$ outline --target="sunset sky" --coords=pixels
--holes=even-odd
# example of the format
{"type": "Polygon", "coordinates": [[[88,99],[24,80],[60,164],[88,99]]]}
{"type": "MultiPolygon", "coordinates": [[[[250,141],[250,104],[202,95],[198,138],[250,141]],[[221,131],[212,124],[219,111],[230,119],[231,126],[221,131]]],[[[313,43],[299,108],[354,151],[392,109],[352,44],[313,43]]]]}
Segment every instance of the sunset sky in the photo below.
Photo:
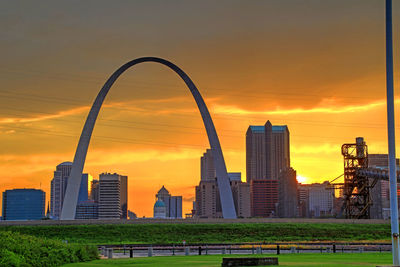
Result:
{"type": "MultiPolygon", "coordinates": [[[[16,188],[42,188],[49,199],[50,184],[56,165],[64,161],[72,161],[80,133],[92,102],[107,78],[121,65],[137,57],[154,56],[165,58],[180,66],[194,81],[207,104],[219,135],[228,170],[241,173],[245,181],[245,133],[249,125],[263,125],[268,119],[275,125],[288,125],[290,133],[291,165],[307,183],[330,180],[343,173],[343,160],[339,149],[343,143],[353,143],[358,136],[364,136],[371,153],[387,153],[384,2],[376,0],[286,1],[102,1],[3,1],[0,5],[0,191],[16,188]]],[[[145,63],[128,70],[113,86],[100,113],[89,149],[84,171],[96,177],[102,172],[115,172],[129,176],[129,209],[141,216],[151,216],[156,193],[163,184],[173,195],[183,195],[184,212],[190,212],[194,198],[194,187],[200,180],[200,157],[209,146],[201,118],[191,94],[177,75],[165,67],[154,63],[145,63]]],[[[396,105],[400,104],[399,93],[400,2],[393,1],[395,63],[395,85],[396,105]]]]}

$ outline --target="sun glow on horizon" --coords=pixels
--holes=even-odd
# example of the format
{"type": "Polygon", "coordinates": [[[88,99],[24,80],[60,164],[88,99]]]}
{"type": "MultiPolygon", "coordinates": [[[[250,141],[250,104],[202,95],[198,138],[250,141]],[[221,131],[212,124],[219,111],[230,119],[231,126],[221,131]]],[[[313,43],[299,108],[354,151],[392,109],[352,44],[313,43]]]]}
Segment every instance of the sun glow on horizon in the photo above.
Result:
{"type": "Polygon", "coordinates": [[[309,183],[307,182],[309,179],[309,178],[299,175],[297,175],[296,178],[298,183],[305,184],[309,183]]]}

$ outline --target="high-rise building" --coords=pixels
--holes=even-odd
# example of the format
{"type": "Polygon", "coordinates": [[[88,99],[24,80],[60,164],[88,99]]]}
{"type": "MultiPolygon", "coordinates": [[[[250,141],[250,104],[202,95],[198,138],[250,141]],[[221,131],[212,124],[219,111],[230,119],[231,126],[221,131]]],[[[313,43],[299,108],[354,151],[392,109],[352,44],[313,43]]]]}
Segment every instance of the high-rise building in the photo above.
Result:
{"type": "Polygon", "coordinates": [[[167,189],[163,186],[162,187],[157,193],[156,196],[156,200],[161,200],[164,204],[166,208],[166,217],[169,218],[182,218],[182,196],[171,196],[171,195],[167,189]]]}
{"type": "Polygon", "coordinates": [[[45,192],[41,190],[37,189],[14,189],[12,190],[7,190],[3,192],[2,213],[2,220],[39,220],[45,217],[45,192]]]}
{"type": "Polygon", "coordinates": [[[124,212],[123,210],[126,206],[126,215],[127,213],[127,205],[124,203],[127,203],[127,176],[123,176],[116,173],[113,174],[109,173],[102,173],[99,177],[99,198],[98,219],[119,219],[123,218],[126,219],[126,217],[123,217],[124,212]],[[121,200],[126,201],[122,202],[121,200]]]}
{"type": "MultiPolygon", "coordinates": [[[[54,175],[51,181],[50,204],[50,214],[53,219],[58,219],[61,213],[62,208],[66,189],[68,182],[68,178],[70,174],[72,167],[72,162],[64,162],[56,166],[56,171],[54,171],[54,175]]],[[[88,191],[89,189],[88,184],[91,182],[92,176],[87,174],[82,174],[82,177],[79,192],[78,199],[78,203],[84,201],[88,201],[88,191]]]]}
{"type": "Polygon", "coordinates": [[[211,149],[207,149],[206,151],[201,158],[201,179],[202,181],[213,180],[216,178],[216,170],[214,164],[213,157],[211,149]]]}
{"type": "Polygon", "coordinates": [[[268,120],[265,125],[265,140],[266,176],[267,179],[277,180],[279,176],[280,171],[290,167],[290,148],[289,131],[287,125],[279,126],[273,126],[268,120]]]}
{"type": "Polygon", "coordinates": [[[285,179],[286,176],[282,176],[281,173],[290,170],[290,144],[288,127],[286,125],[274,126],[268,120],[264,126],[258,126],[250,125],[246,133],[246,166],[247,180],[250,184],[251,200],[251,206],[252,216],[263,217],[276,216],[280,214],[287,216],[292,213],[286,208],[290,209],[293,207],[281,203],[281,212],[277,214],[278,197],[280,188],[281,199],[289,197],[284,195],[286,191],[294,192],[296,189],[291,179],[285,179]],[[289,189],[288,184],[281,184],[288,183],[293,187],[289,189]]]}
{"type": "Polygon", "coordinates": [[[252,180],[259,180],[266,179],[266,160],[265,155],[266,157],[265,148],[265,126],[254,126],[250,125],[246,133],[246,177],[248,184],[252,180]]]}
{"type": "Polygon", "coordinates": [[[298,189],[297,187],[298,185],[296,177],[296,171],[292,168],[286,168],[280,172],[279,176],[278,191],[278,198],[277,213],[278,217],[285,218],[292,218],[298,216],[298,189]]]}
{"type": "MultiPolygon", "coordinates": [[[[218,185],[215,177],[212,181],[211,179],[205,180],[201,180],[198,186],[196,186],[195,191],[196,199],[194,205],[194,216],[201,218],[222,218],[222,212],[220,200],[218,190],[218,185]]],[[[238,217],[250,217],[250,188],[248,183],[244,183],[241,181],[241,177],[240,173],[237,172],[233,173],[227,173],[230,179],[230,183],[235,207],[236,211],[238,217]]]]}

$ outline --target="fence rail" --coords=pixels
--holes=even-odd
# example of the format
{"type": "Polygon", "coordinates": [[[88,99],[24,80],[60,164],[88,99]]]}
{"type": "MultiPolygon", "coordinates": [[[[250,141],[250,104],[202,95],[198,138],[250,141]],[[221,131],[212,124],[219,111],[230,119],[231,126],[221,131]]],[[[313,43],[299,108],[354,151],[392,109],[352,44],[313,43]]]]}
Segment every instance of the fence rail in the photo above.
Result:
{"type": "Polygon", "coordinates": [[[98,246],[101,255],[109,258],[116,257],[148,257],[155,256],[194,255],[237,254],[268,254],[295,253],[308,253],[312,252],[327,253],[355,253],[382,252],[391,251],[391,243],[342,243],[344,242],[336,243],[322,242],[324,243],[276,243],[262,244],[258,243],[226,244],[190,244],[186,245],[180,244],[160,244],[152,245],[146,244],[102,245],[98,246]]]}

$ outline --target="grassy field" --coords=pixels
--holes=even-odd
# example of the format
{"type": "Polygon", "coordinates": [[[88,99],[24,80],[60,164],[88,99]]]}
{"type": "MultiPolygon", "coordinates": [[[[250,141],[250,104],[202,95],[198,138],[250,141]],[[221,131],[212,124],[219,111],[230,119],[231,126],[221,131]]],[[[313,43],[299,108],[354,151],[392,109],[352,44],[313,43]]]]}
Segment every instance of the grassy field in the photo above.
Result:
{"type": "MultiPolygon", "coordinates": [[[[293,267],[298,266],[311,266],[315,267],[320,266],[326,267],[347,266],[363,266],[390,265],[392,259],[390,253],[367,253],[359,254],[353,253],[355,254],[285,254],[279,256],[279,266],[289,266],[293,267]]],[[[124,259],[98,260],[90,262],[64,265],[66,267],[78,266],[83,267],[88,267],[137,266],[217,266],[221,266],[223,255],[210,255],[206,256],[179,256],[124,259]]],[[[231,255],[225,255],[225,257],[234,257],[231,255]]],[[[276,255],[269,255],[272,257],[276,257],[276,255]]],[[[250,257],[253,255],[247,255],[250,257]]],[[[262,255],[267,257],[268,255],[262,255]]]]}
{"type": "Polygon", "coordinates": [[[68,240],[69,242],[91,244],[133,244],[137,243],[152,244],[164,244],[181,243],[184,239],[188,244],[195,243],[202,243],[206,244],[217,243],[269,242],[290,241],[358,241],[362,240],[371,241],[390,241],[390,224],[350,224],[328,223],[324,224],[310,223],[248,223],[246,224],[234,223],[232,224],[142,224],[120,225],[66,225],[44,226],[4,226],[0,227],[0,231],[12,231],[39,237],[43,237],[61,240],[68,240]]]}

